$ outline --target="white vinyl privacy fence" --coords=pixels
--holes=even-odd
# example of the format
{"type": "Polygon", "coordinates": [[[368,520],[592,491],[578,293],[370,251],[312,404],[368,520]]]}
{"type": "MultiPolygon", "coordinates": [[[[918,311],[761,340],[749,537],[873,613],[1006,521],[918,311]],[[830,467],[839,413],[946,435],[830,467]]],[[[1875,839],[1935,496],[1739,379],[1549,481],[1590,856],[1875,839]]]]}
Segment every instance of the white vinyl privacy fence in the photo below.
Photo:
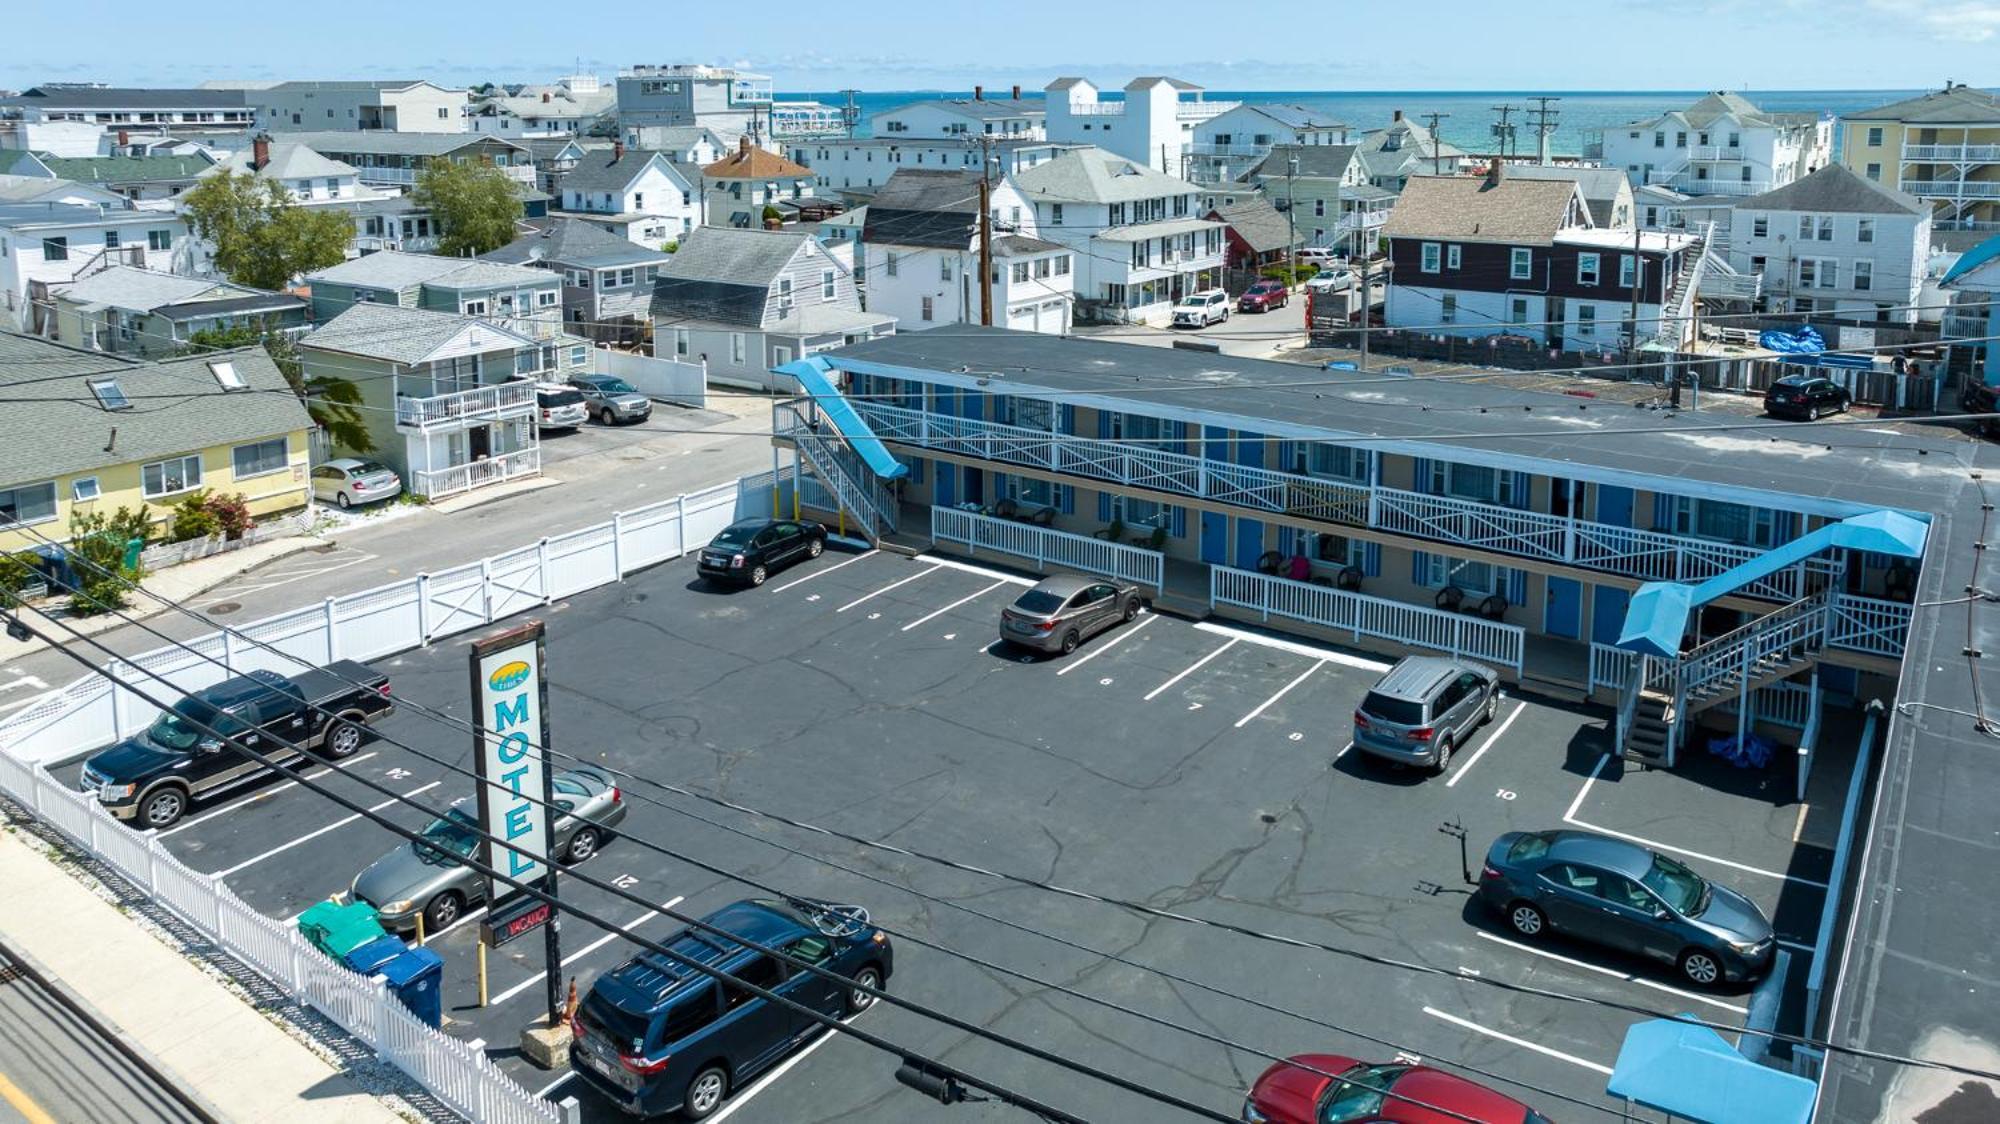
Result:
{"type": "MultiPolygon", "coordinates": [[[[293,926],[268,917],[241,901],[221,880],[185,867],[156,841],[116,821],[92,798],[52,775],[43,765],[112,743],[151,721],[155,709],[133,693],[94,673],[0,722],[0,789],[214,941],[216,946],[328,1017],[413,1078],[440,1101],[474,1121],[531,1124],[562,1119],[560,1111],[500,1072],[480,1050],[421,1024],[379,984],[331,961],[308,945],[293,926]]],[[[251,623],[223,632],[146,653],[108,667],[111,674],[158,698],[199,689],[231,675],[259,668],[289,672],[343,658],[370,660],[492,624],[506,617],[619,579],[641,568],[681,557],[738,518],[739,484],[731,483],[664,502],[466,565],[339,597],[251,623]]]]}

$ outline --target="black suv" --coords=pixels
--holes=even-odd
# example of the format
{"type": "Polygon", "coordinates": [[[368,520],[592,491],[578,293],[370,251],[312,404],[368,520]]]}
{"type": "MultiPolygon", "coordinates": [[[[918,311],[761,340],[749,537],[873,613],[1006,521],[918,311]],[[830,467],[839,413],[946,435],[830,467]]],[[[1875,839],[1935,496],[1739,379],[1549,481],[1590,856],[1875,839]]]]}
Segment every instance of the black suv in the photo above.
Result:
{"type": "Polygon", "coordinates": [[[816,558],[823,552],[827,536],[826,527],[815,522],[798,520],[748,519],[731,524],[697,554],[698,573],[704,577],[755,586],[763,584],[771,573],[797,560],[816,558]]]}
{"type": "MultiPolygon", "coordinates": [[[[655,952],[644,952],[595,980],[572,1020],[571,1070],[629,1114],[648,1117],[677,1111],[696,1121],[714,1113],[730,1093],[819,1033],[824,1024],[655,952]]],[[[706,924],[827,970],[864,987],[881,990],[893,969],[893,949],[886,934],[870,925],[865,908],[829,904],[746,899],[703,918],[706,924]]],[[[707,932],[688,928],[664,942],[673,953],[763,988],[831,1018],[859,1012],[871,1004],[874,996],[707,932]]]]}
{"type": "Polygon", "coordinates": [[[1778,379],[1766,391],[1764,403],[1766,413],[1772,416],[1786,416],[1815,421],[1826,413],[1845,413],[1850,403],[1850,393],[1822,375],[1796,374],[1778,379]]]}
{"type": "MultiPolygon", "coordinates": [[[[2000,414],[2000,388],[1975,381],[1968,375],[1966,384],[1960,395],[1960,407],[1963,412],[1971,414],[2000,414]]],[[[1980,433],[1989,437],[2000,437],[2000,417],[1986,417],[1978,420],[1974,423],[1980,433]]]]}

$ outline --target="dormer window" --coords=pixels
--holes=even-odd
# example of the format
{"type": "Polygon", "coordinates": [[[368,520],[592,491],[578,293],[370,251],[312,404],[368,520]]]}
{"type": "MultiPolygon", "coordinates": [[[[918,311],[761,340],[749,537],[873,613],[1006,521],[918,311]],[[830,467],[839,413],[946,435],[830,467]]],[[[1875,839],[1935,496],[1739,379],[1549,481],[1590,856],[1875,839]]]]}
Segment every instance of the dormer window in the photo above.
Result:
{"type": "Polygon", "coordinates": [[[90,389],[102,408],[108,411],[131,409],[131,402],[116,379],[99,379],[88,382],[90,389]]]}

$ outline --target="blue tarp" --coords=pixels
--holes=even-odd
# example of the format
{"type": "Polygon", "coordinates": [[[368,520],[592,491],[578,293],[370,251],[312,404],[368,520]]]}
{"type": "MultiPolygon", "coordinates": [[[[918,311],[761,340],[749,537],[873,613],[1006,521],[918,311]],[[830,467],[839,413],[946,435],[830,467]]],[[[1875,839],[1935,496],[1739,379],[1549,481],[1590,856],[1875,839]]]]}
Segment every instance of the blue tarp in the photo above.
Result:
{"type": "Polygon", "coordinates": [[[1793,355],[1814,354],[1826,350],[1824,338],[1810,325],[1803,325],[1790,333],[1772,328],[1759,334],[1759,346],[1770,351],[1793,355]]]}
{"type": "Polygon", "coordinates": [[[1618,647],[1664,658],[1677,657],[1690,614],[1698,607],[1832,547],[1910,558],[1922,557],[1929,524],[1911,516],[1895,511],[1875,511],[1827,525],[1696,585],[1651,581],[1641,586],[1629,603],[1618,647]]]}
{"type": "Polygon", "coordinates": [[[1811,1119],[1816,1091],[1815,1082],[1747,1060],[1710,1028],[1662,1019],[1638,1023],[1628,1030],[1606,1089],[1609,1093],[1668,1113],[1675,1117],[1710,1124],[1806,1124],[1811,1119]]]}
{"type": "Polygon", "coordinates": [[[850,446],[880,478],[893,479],[907,476],[909,470],[890,453],[855,411],[832,379],[833,364],[821,357],[814,356],[777,367],[776,372],[796,378],[807,394],[850,446]]]}

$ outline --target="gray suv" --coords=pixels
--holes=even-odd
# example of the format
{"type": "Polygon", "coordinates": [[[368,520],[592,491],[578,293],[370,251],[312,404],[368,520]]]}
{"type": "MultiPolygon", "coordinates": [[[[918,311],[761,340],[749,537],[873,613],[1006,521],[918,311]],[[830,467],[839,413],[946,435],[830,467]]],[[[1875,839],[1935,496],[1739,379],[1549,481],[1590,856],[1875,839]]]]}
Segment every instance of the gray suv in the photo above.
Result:
{"type": "Polygon", "coordinates": [[[582,392],[589,414],[604,425],[643,421],[652,413],[652,401],[622,379],[605,375],[585,375],[572,377],[569,383],[582,392]]]}
{"type": "Polygon", "coordinates": [[[1494,718],[1501,695],[1498,673],[1484,665],[1441,657],[1409,656],[1397,663],[1365,697],[1354,714],[1353,745],[1366,753],[1403,764],[1428,766],[1441,773],[1447,769],[1455,748],[1464,745],[1478,726],[1494,718]]]}

